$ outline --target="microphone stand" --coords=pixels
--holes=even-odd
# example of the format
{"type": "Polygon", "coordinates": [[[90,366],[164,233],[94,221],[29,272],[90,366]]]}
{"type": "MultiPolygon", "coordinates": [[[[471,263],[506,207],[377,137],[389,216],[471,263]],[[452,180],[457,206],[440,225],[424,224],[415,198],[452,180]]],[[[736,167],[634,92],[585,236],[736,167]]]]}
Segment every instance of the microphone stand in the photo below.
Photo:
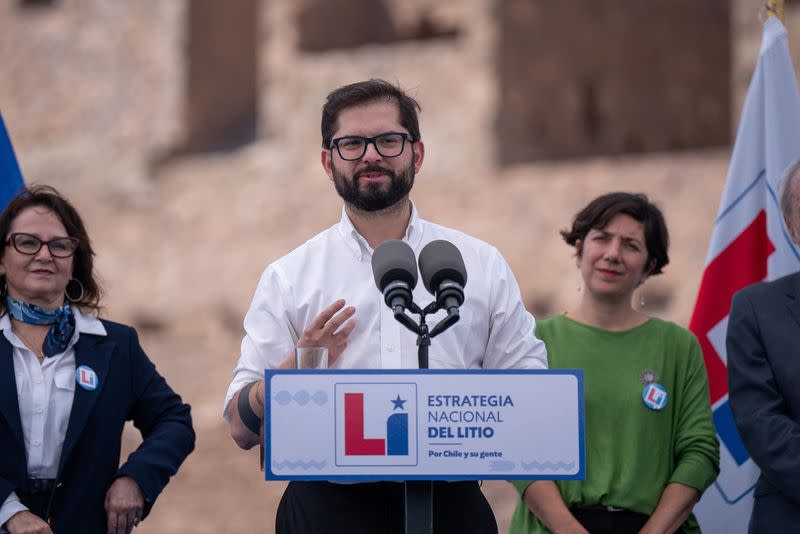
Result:
{"type": "MultiPolygon", "coordinates": [[[[460,317],[457,306],[450,308],[446,317],[436,324],[433,329],[429,331],[426,321],[426,316],[439,310],[439,305],[434,301],[421,310],[413,301],[409,307],[411,312],[420,316],[419,323],[415,323],[413,319],[406,314],[403,306],[399,305],[393,306],[394,318],[417,335],[419,369],[429,369],[428,353],[432,338],[440,334],[458,321],[460,317]]],[[[423,481],[412,480],[404,482],[405,508],[405,534],[433,534],[432,486],[432,481],[423,481]]]]}

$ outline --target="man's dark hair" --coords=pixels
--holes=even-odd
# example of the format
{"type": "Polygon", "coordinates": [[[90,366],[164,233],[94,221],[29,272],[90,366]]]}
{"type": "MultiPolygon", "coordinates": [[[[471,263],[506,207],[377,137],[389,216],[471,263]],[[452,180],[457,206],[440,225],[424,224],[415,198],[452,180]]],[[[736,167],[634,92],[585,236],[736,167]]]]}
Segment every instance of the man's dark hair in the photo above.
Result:
{"type": "Polygon", "coordinates": [[[565,241],[573,247],[580,239],[581,245],[578,251],[578,256],[582,255],[582,246],[588,233],[592,229],[604,229],[612,218],[618,214],[628,215],[639,222],[643,223],[645,240],[648,256],[645,269],[651,275],[660,274],[669,261],[667,250],[669,246],[669,237],[665,221],[662,212],[653,204],[649,201],[647,195],[622,192],[613,192],[601,196],[593,200],[574,217],[571,229],[560,232],[565,241]]]}
{"type": "MultiPolygon", "coordinates": [[[[0,216],[0,237],[3,245],[0,251],[0,260],[4,256],[9,247],[7,243],[13,222],[26,209],[32,207],[39,207],[47,209],[55,214],[64,226],[69,237],[77,238],[79,243],[73,257],[73,279],[77,279],[82,285],[84,290],[80,299],[72,303],[83,311],[99,311],[99,300],[102,292],[93,272],[93,258],[94,254],[89,237],[81,217],[71,203],[54,188],[49,186],[37,185],[23,191],[10,202],[0,216]]],[[[8,311],[5,298],[0,298],[0,317],[8,311]]]]}
{"type": "Polygon", "coordinates": [[[378,102],[395,102],[397,106],[401,125],[406,128],[414,141],[418,141],[420,137],[418,118],[418,113],[421,109],[417,101],[408,95],[400,88],[382,79],[371,79],[340,87],[329,93],[323,106],[321,123],[322,147],[326,149],[330,148],[331,141],[336,130],[339,116],[342,110],[353,107],[378,102]]]}

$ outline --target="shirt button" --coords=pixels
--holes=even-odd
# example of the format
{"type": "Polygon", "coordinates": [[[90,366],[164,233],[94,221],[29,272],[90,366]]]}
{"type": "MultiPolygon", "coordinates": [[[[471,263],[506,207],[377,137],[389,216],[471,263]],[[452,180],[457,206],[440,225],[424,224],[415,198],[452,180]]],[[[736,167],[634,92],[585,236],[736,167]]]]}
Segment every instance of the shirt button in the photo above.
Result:
{"type": "Polygon", "coordinates": [[[34,440],[33,439],[32,444],[37,447],[41,445],[41,442],[38,440],[34,440]]]}
{"type": "Polygon", "coordinates": [[[394,352],[395,348],[394,345],[389,345],[388,344],[387,349],[389,352],[394,352]]]}
{"type": "Polygon", "coordinates": [[[42,379],[39,377],[35,377],[33,381],[37,384],[41,384],[42,383],[42,379]]]}
{"type": "Polygon", "coordinates": [[[43,409],[40,407],[36,409],[36,413],[39,414],[43,413],[43,409]]]}

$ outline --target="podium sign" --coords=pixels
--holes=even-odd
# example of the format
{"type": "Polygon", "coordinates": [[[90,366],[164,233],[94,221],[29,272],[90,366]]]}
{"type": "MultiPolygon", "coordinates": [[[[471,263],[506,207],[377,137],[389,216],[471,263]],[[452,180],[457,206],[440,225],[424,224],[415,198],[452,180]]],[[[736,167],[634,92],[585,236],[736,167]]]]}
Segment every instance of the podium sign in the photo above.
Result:
{"type": "Polygon", "coordinates": [[[385,480],[561,479],[583,479],[585,471],[583,404],[583,376],[581,370],[458,370],[266,370],[265,375],[266,392],[265,421],[265,475],[267,480],[329,480],[352,481],[385,480]]]}

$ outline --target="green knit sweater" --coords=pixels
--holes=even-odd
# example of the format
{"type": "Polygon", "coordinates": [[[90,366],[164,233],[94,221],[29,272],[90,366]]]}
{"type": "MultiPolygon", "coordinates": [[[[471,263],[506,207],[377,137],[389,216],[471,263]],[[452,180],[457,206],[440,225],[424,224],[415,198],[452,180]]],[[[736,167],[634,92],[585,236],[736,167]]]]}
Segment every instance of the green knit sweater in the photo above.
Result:
{"type": "MultiPolygon", "coordinates": [[[[599,504],[623,508],[649,515],[653,512],[666,485],[672,482],[678,482],[703,491],[714,481],[719,471],[719,445],[712,421],[707,377],[699,345],[693,334],[673,323],[652,318],[640,326],[621,332],[606,331],[577,322],[565,316],[558,316],[537,322],[536,335],[546,343],[550,368],[575,368],[584,370],[586,480],[556,481],[567,507],[599,504]],[[642,374],[655,374],[655,381],[664,387],[668,395],[667,404],[659,411],[651,410],[644,404],[642,374]]],[[[510,534],[548,532],[520,498],[512,520],[510,534]]],[[[700,532],[693,515],[683,526],[687,533],[700,532]]],[[[521,496],[531,481],[511,481],[521,496]]]]}

